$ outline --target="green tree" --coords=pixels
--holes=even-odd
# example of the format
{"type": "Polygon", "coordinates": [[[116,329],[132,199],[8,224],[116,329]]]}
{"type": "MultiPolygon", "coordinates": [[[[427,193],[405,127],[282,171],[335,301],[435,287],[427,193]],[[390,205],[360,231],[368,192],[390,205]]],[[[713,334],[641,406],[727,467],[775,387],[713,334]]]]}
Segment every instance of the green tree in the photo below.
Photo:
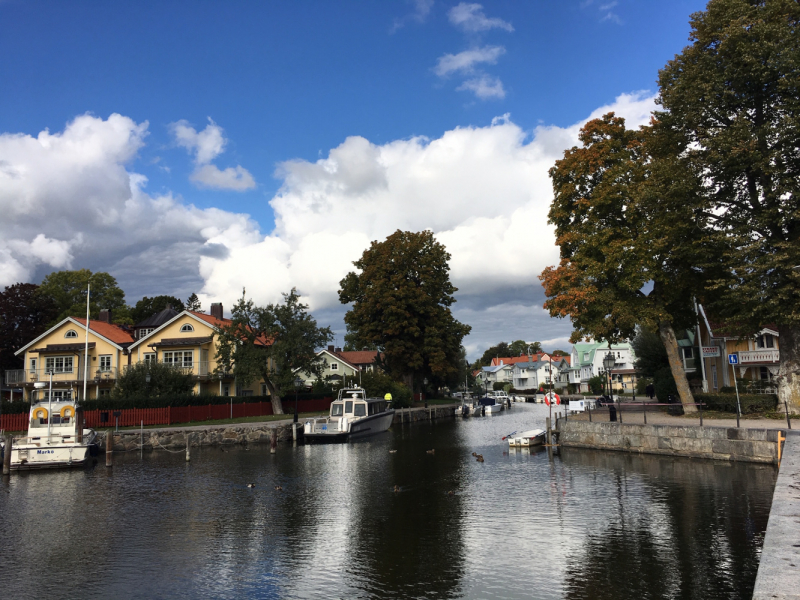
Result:
{"type": "Polygon", "coordinates": [[[109,309],[113,311],[112,315],[115,323],[126,323],[130,321],[129,310],[125,303],[125,296],[123,290],[119,288],[115,278],[109,274],[104,272],[92,273],[88,268],[75,271],[60,271],[51,273],[44,278],[39,288],[38,293],[48,296],[53,300],[57,308],[57,313],[50,326],[69,316],[80,317],[86,317],[86,302],[87,286],[91,283],[90,308],[90,318],[96,319],[101,309],[109,309]]]}
{"type": "Polygon", "coordinates": [[[493,359],[503,357],[508,357],[512,356],[509,344],[505,342],[501,342],[496,345],[489,347],[473,365],[474,368],[478,369],[482,366],[486,366],[490,365],[493,359]]]}
{"type": "Polygon", "coordinates": [[[57,313],[57,308],[53,300],[48,296],[37,293],[38,286],[28,283],[18,283],[7,287],[0,294],[0,373],[4,373],[8,369],[18,369],[23,367],[23,357],[18,357],[14,355],[17,350],[43,333],[48,329],[47,324],[53,320],[57,313]]]}
{"type": "Polygon", "coordinates": [[[183,309],[183,303],[179,298],[166,295],[161,295],[150,298],[146,296],[137,302],[130,312],[131,318],[134,324],[142,321],[153,315],[162,311],[169,305],[174,309],[179,312],[183,309]]]}
{"type": "Polygon", "coordinates": [[[570,356],[570,353],[559,349],[555,349],[557,350],[553,350],[550,354],[555,357],[570,356]]]}
{"type": "Polygon", "coordinates": [[[202,306],[200,301],[196,293],[192,293],[187,299],[184,309],[187,310],[197,312],[202,312],[202,306]]]}
{"type": "Polygon", "coordinates": [[[347,328],[344,338],[344,344],[343,351],[359,351],[376,350],[378,349],[376,345],[371,343],[365,343],[359,340],[356,333],[347,328]]]}
{"type": "Polygon", "coordinates": [[[529,354],[535,354],[541,351],[541,342],[536,342],[528,343],[522,340],[516,340],[509,345],[510,355],[511,357],[515,357],[529,354]]]}
{"type": "Polygon", "coordinates": [[[705,250],[698,240],[703,222],[696,215],[695,181],[690,177],[674,182],[669,160],[653,166],[650,159],[647,129],[633,131],[625,128],[624,120],[610,113],[586,124],[579,133],[582,146],[569,149],[550,171],[555,195],[549,214],[549,222],[554,225],[562,259],[558,267],[549,267],[540,275],[548,300],[543,304],[553,317],[570,317],[574,326],[572,342],[589,337],[614,343],[631,338],[640,324],[658,331],[667,352],[670,368],[686,411],[694,411],[693,399],[683,367],[674,330],[675,326],[686,327],[692,323],[691,294],[698,285],[698,275],[694,266],[705,250]]]}
{"type": "Polygon", "coordinates": [[[402,380],[412,389],[425,378],[442,382],[459,368],[457,363],[462,341],[472,328],[454,319],[450,308],[455,301],[453,294],[457,289],[451,284],[449,276],[449,255],[443,245],[436,241],[431,231],[407,232],[398,230],[382,242],[374,241],[358,261],[353,262],[361,273],[350,272],[340,283],[340,302],[353,305],[345,316],[345,321],[359,343],[377,345],[383,353],[383,362],[390,374],[402,380]]]}
{"type": "Polygon", "coordinates": [[[111,393],[112,397],[118,399],[139,398],[144,396],[157,397],[185,395],[191,393],[194,387],[192,375],[184,369],[175,365],[158,362],[140,362],[127,367],[119,376],[116,384],[111,393]]]}
{"type": "Polygon", "coordinates": [[[631,343],[636,358],[635,367],[640,376],[653,382],[657,398],[662,401],[666,401],[668,396],[677,394],[677,389],[669,365],[669,360],[664,345],[657,333],[645,328],[639,328],[631,343]]]}
{"type": "Polygon", "coordinates": [[[724,275],[714,278],[703,303],[743,334],[751,334],[767,324],[776,324],[780,335],[780,366],[777,380],[779,398],[800,409],[800,271],[795,268],[800,262],[800,92],[800,4],[794,0],[710,0],[705,11],[692,14],[690,44],[659,72],[661,112],[657,112],[654,130],[664,157],[676,165],[675,176],[683,180],[702,174],[700,189],[706,223],[703,234],[724,244],[714,261],[724,268],[724,275]]]}
{"type": "Polygon", "coordinates": [[[412,393],[410,389],[402,383],[393,379],[387,374],[378,369],[362,372],[360,385],[364,388],[368,397],[376,397],[383,398],[387,392],[392,395],[393,407],[398,408],[406,407],[411,405],[412,397],[412,393]]]}
{"type": "Polygon", "coordinates": [[[259,307],[245,297],[244,290],[242,297],[233,308],[231,324],[222,328],[217,332],[218,344],[218,372],[232,371],[241,385],[248,385],[255,381],[263,380],[269,390],[274,414],[283,414],[281,396],[294,391],[295,370],[299,370],[320,377],[324,364],[317,355],[317,349],[326,345],[334,337],[329,327],[320,328],[313,317],[307,312],[308,306],[300,302],[300,297],[294,288],[287,294],[283,294],[285,302],[259,307]]]}

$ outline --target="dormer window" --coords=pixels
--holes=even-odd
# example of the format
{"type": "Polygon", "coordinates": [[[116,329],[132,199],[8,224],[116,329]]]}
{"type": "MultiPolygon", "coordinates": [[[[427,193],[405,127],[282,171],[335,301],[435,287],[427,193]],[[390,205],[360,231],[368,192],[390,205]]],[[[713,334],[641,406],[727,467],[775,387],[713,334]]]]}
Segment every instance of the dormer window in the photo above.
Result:
{"type": "Polygon", "coordinates": [[[74,330],[68,330],[65,334],[64,338],[77,338],[78,336],[77,332],[74,330]]]}
{"type": "Polygon", "coordinates": [[[194,332],[194,327],[190,324],[186,324],[181,327],[180,332],[184,333],[185,332],[194,332]]]}

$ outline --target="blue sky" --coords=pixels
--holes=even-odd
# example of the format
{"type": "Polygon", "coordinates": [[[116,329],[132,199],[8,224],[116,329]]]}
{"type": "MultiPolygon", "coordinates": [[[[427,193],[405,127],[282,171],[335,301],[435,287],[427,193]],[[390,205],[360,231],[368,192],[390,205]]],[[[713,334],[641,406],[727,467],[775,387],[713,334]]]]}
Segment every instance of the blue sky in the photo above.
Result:
{"type": "Polygon", "coordinates": [[[573,143],[576,127],[601,107],[611,107],[638,123],[652,106],[658,70],[688,43],[689,14],[705,7],[698,1],[583,0],[463,3],[433,0],[365,2],[50,2],[0,0],[0,144],[0,206],[7,202],[0,284],[39,279],[52,269],[86,267],[115,274],[133,303],[144,294],[198,292],[209,301],[221,299],[229,306],[244,284],[260,301],[271,301],[293,284],[307,293],[316,315],[341,331],[342,308],[335,303],[335,283],[368,242],[399,228],[431,227],[454,255],[453,277],[462,291],[459,317],[476,327],[467,344],[472,354],[488,344],[519,337],[564,346],[570,323],[550,320],[541,312],[542,291],[533,275],[556,257],[546,226],[546,165],[573,143]],[[458,196],[448,197],[449,190],[478,173],[483,163],[492,169],[458,196]],[[487,263],[474,256],[475,239],[495,253],[487,263]],[[532,255],[520,261],[519,237],[532,255]],[[497,175],[516,160],[520,170],[497,175]],[[513,253],[519,265],[501,266],[513,253]],[[432,204],[443,214],[427,214],[432,204]],[[528,217],[530,226],[513,228],[528,217]]]}

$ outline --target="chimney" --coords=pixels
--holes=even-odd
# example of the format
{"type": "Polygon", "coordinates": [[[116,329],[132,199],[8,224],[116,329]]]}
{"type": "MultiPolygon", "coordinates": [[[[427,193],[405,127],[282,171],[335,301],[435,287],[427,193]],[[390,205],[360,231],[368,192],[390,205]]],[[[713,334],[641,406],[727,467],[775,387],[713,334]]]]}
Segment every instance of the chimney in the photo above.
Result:
{"type": "Polygon", "coordinates": [[[99,312],[98,321],[100,321],[108,324],[112,324],[112,314],[110,309],[101,309],[99,312]]]}
{"type": "Polygon", "coordinates": [[[340,348],[336,347],[334,352],[336,353],[340,353],[342,352],[342,348],[340,348]]]}
{"type": "Polygon", "coordinates": [[[222,320],[224,319],[223,312],[223,307],[222,303],[212,303],[210,309],[210,315],[215,318],[222,320]]]}
{"type": "Polygon", "coordinates": [[[329,345],[327,348],[328,352],[334,353],[334,347],[333,345],[329,345]]]}

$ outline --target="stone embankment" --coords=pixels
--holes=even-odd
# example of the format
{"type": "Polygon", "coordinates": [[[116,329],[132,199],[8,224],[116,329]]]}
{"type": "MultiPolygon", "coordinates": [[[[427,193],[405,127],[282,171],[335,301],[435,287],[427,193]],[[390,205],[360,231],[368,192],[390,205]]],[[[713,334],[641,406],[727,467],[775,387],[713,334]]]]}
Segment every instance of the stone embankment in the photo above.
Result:
{"type": "MultiPolygon", "coordinates": [[[[106,436],[109,432],[113,433],[114,451],[151,450],[155,449],[178,450],[186,447],[188,437],[190,447],[227,445],[270,443],[272,432],[276,430],[278,442],[293,442],[292,421],[274,421],[272,422],[252,423],[147,429],[142,430],[128,429],[122,431],[104,430],[98,431],[98,444],[101,449],[106,448],[106,436]]],[[[410,408],[397,410],[392,424],[412,423],[454,417],[455,405],[432,405],[428,408],[410,408]]],[[[298,440],[302,439],[302,419],[298,431],[298,440]]]]}
{"type": "Polygon", "coordinates": [[[559,421],[557,429],[558,443],[565,446],[700,458],[778,464],[777,446],[779,430],[751,429],[704,426],[653,425],[612,423],[606,422],[596,423],[572,419],[559,421]]]}

